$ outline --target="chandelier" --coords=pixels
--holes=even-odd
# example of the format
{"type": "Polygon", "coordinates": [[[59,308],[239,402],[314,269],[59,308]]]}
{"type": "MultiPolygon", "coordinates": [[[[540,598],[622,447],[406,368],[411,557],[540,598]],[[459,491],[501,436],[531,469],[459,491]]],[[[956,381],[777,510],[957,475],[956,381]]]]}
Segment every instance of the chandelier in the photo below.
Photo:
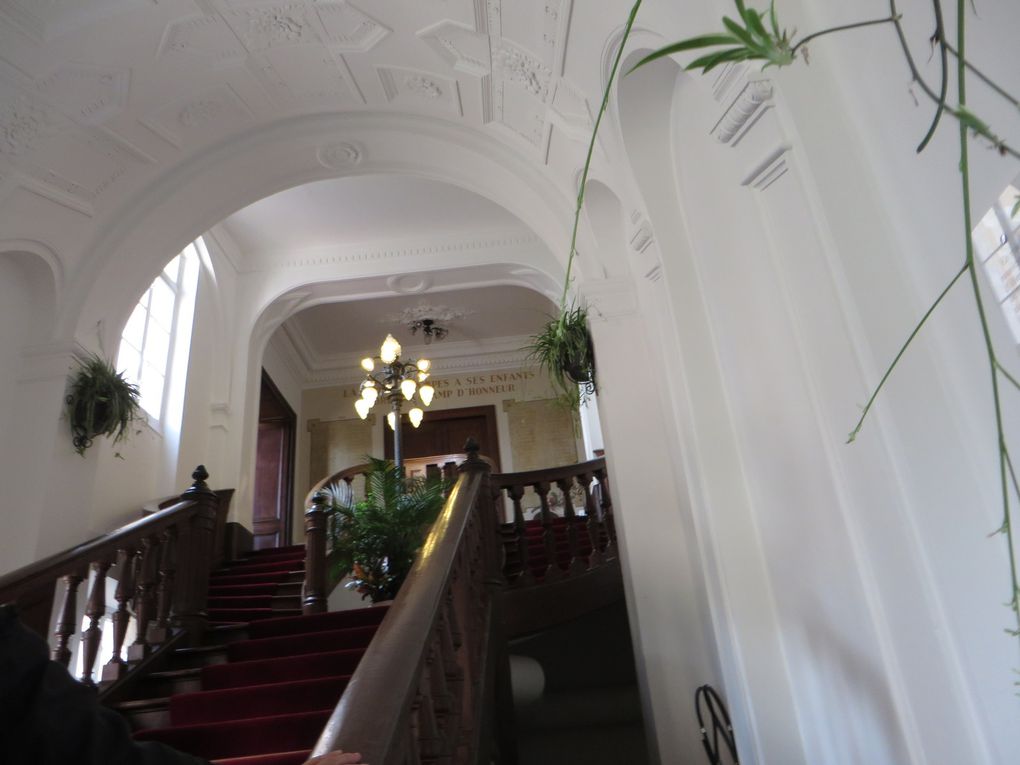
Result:
{"type": "Polygon", "coordinates": [[[424,416],[423,408],[431,405],[435,392],[433,386],[427,382],[431,363],[428,359],[400,360],[401,346],[390,333],[380,347],[377,366],[375,357],[362,358],[361,365],[366,377],[360,384],[360,397],[354,405],[359,417],[364,420],[381,395],[390,402],[390,411],[387,415],[387,421],[394,434],[394,464],[402,469],[401,432],[399,425],[404,402],[413,406],[408,411],[408,418],[415,429],[419,426],[424,416]]]}
{"type": "Polygon", "coordinates": [[[448,335],[448,329],[438,326],[433,319],[427,318],[413,320],[409,326],[412,335],[415,335],[421,329],[424,341],[426,345],[430,344],[433,339],[441,341],[448,335]]]}

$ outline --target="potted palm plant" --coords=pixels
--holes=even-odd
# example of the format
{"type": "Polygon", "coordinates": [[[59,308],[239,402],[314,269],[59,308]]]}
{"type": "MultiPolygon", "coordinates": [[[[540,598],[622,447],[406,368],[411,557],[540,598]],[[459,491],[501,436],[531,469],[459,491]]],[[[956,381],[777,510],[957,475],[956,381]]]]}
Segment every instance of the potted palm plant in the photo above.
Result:
{"type": "Polygon", "coordinates": [[[325,488],[331,497],[329,535],[332,546],[331,561],[337,578],[350,574],[350,579],[344,586],[359,592],[374,603],[393,599],[410,571],[417,553],[443,505],[446,485],[442,478],[406,478],[392,462],[368,457],[370,468],[367,475],[365,499],[356,502],[345,487],[335,486],[325,488]]]}

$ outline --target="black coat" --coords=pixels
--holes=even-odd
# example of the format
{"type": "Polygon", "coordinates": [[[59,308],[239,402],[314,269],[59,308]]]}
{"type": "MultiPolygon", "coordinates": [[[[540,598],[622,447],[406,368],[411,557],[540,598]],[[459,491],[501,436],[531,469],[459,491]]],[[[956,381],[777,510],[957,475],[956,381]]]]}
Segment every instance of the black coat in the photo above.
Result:
{"type": "Polygon", "coordinates": [[[0,763],[7,765],[209,765],[206,761],[179,752],[159,743],[134,741],[126,721],[117,713],[100,705],[95,690],[74,680],[63,666],[49,659],[49,650],[44,640],[21,624],[10,606],[2,606],[0,610],[0,763]]]}

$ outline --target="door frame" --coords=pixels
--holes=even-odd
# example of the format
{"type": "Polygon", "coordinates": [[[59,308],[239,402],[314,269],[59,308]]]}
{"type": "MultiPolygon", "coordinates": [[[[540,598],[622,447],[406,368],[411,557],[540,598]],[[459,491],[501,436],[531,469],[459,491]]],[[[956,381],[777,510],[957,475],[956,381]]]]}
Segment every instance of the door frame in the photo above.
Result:
{"type": "MultiPolygon", "coordinates": [[[[432,421],[439,421],[482,416],[486,422],[486,428],[492,437],[492,444],[487,446],[483,452],[484,456],[489,457],[492,462],[492,472],[497,473],[501,470],[498,421],[495,404],[437,410],[427,410],[425,417],[432,421]]],[[[383,428],[384,448],[384,457],[389,460],[393,460],[393,432],[384,424],[383,428]]],[[[401,421],[402,427],[412,427],[406,417],[402,416],[401,421]]],[[[463,448],[463,444],[457,446],[455,451],[459,452],[463,448]]]]}
{"type": "MultiPolygon", "coordinates": [[[[278,423],[282,425],[286,435],[283,459],[283,477],[280,493],[281,504],[284,509],[278,546],[288,546],[293,538],[294,495],[296,459],[297,415],[270,376],[263,367],[261,373],[260,404],[258,423],[278,423]],[[284,411],[282,415],[267,417],[262,417],[261,404],[263,392],[268,392],[275,402],[284,411]]],[[[255,520],[253,515],[253,534],[255,520]]]]}

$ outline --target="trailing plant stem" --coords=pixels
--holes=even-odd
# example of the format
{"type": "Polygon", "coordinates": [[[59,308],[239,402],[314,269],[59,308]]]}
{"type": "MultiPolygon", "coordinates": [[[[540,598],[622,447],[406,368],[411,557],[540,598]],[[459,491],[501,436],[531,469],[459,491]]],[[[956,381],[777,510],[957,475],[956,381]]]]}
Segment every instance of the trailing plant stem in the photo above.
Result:
{"type": "MultiPolygon", "coordinates": [[[[1007,477],[1007,464],[1012,466],[1004,433],[998,379],[999,365],[990,333],[978,282],[973,250],[970,189],[969,160],[967,126],[961,122],[959,129],[960,153],[960,169],[964,226],[963,230],[966,256],[966,267],[969,273],[988,358],[992,387],[1000,468],[1000,478],[1004,517],[1002,527],[1006,531],[1010,562],[1010,595],[1009,606],[1015,616],[1020,635],[1020,610],[1017,597],[1018,583],[1016,563],[1012,540],[1011,515],[1007,477]]],[[[957,58],[957,88],[961,109],[966,105],[965,28],[965,0],[957,0],[957,47],[959,51],[957,58]]]]}
{"type": "Polygon", "coordinates": [[[800,48],[808,43],[812,40],[829,34],[866,27],[891,23],[898,20],[899,16],[891,16],[882,18],[842,25],[824,29],[806,36],[791,48],[791,54],[795,55],[800,48]]]}
{"type": "Polygon", "coordinates": [[[607,108],[613,82],[615,78],[637,13],[643,0],[636,0],[630,12],[605,88],[601,104],[595,120],[579,185],[563,291],[560,302],[561,313],[566,312],[567,298],[571,277],[572,264],[576,254],[576,243],[583,204],[586,184],[598,132],[602,119],[607,108]]]}
{"type": "Polygon", "coordinates": [[[964,264],[929,307],[903,344],[883,375],[864,407],[858,421],[848,437],[847,443],[853,442],[863,426],[865,420],[876,398],[899,361],[907,349],[931,315],[956,283],[968,270],[968,265],[964,264]]]}

